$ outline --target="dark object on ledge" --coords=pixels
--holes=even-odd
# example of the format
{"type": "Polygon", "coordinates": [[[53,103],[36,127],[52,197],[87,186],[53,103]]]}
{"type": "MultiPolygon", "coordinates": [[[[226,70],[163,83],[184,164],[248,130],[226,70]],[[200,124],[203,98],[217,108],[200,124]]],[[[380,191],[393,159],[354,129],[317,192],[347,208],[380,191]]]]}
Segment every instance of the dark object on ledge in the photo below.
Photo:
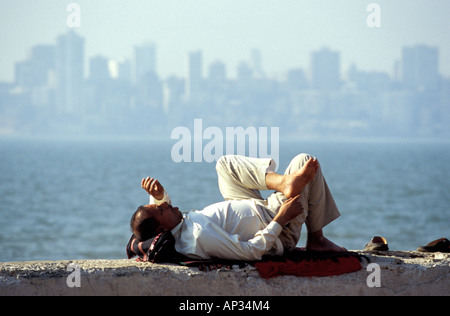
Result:
{"type": "Polygon", "coordinates": [[[450,253],[450,241],[446,238],[442,238],[431,242],[425,246],[420,246],[417,250],[417,251],[424,252],[437,252],[450,253]]]}
{"type": "Polygon", "coordinates": [[[387,240],[383,237],[379,236],[374,236],[371,241],[365,246],[364,251],[388,251],[389,249],[387,240]]]}

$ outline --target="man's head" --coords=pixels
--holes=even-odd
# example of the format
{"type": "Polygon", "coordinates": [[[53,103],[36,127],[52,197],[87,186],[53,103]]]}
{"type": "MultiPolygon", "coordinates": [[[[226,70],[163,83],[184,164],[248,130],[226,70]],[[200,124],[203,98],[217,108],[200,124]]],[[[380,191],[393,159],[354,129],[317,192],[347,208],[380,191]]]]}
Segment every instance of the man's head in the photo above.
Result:
{"type": "Polygon", "coordinates": [[[138,241],[144,241],[154,237],[160,233],[174,229],[182,220],[182,215],[177,207],[173,207],[167,203],[163,203],[162,205],[158,206],[154,204],[140,206],[133,215],[130,222],[131,229],[138,241]]]}

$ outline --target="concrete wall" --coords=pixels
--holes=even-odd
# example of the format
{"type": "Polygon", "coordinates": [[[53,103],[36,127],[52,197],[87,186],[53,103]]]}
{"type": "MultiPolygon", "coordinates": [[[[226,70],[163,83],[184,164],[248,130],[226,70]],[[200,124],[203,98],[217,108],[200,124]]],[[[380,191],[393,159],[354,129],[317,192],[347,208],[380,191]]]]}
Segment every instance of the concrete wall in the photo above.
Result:
{"type": "Polygon", "coordinates": [[[210,295],[227,296],[278,296],[307,295],[450,295],[450,255],[441,253],[431,254],[424,254],[416,252],[388,252],[382,255],[378,254],[368,255],[372,263],[377,263],[380,267],[381,287],[368,287],[367,280],[374,272],[366,270],[367,263],[364,269],[357,272],[334,277],[316,277],[310,278],[286,276],[266,280],[261,278],[256,270],[250,266],[228,270],[224,269],[208,272],[202,272],[195,268],[190,268],[174,265],[164,265],[136,262],[132,260],[84,260],[62,261],[21,262],[0,263],[0,295],[147,295],[206,296],[210,295]],[[80,285],[70,288],[68,285],[80,285]]]}

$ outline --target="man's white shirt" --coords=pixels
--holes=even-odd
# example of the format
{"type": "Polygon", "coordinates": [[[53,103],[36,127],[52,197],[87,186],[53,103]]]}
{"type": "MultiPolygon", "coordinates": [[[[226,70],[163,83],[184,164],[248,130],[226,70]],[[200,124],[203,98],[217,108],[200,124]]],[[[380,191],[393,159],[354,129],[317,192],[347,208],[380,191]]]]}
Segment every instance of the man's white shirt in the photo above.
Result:
{"type": "MultiPolygon", "coordinates": [[[[172,231],[176,243],[175,247],[178,252],[195,259],[204,259],[217,258],[235,260],[245,260],[249,261],[258,260],[264,255],[283,255],[284,247],[278,237],[282,231],[282,226],[273,221],[267,224],[261,215],[261,206],[251,200],[243,200],[241,201],[225,201],[211,205],[200,211],[193,211],[183,214],[183,220],[172,231]]],[[[165,202],[172,204],[169,194],[165,192],[163,200],[157,200],[150,196],[150,204],[160,205],[165,202]]]]}

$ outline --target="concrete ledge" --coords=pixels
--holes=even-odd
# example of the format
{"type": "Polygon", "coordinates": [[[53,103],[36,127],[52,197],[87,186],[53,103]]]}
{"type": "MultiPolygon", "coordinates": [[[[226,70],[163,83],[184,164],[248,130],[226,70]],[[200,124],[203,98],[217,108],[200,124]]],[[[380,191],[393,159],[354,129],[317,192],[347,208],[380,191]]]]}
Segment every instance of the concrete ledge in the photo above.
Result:
{"type": "MultiPolygon", "coordinates": [[[[145,295],[160,296],[164,295],[179,296],[276,296],[309,295],[450,295],[450,254],[425,254],[417,252],[387,252],[385,253],[365,253],[370,259],[371,263],[376,263],[381,267],[381,288],[367,286],[367,280],[372,271],[361,270],[357,272],[333,277],[317,277],[309,278],[285,276],[267,280],[261,278],[256,270],[251,265],[241,269],[236,267],[231,270],[224,269],[208,272],[202,272],[197,269],[173,265],[167,265],[140,263],[133,260],[89,260],[18,262],[0,263],[0,296],[19,295],[145,295]],[[79,274],[79,287],[69,287],[67,281],[77,282],[77,270],[79,274]],[[78,270],[68,269],[71,264],[77,264],[78,270]]],[[[368,263],[363,263],[365,269],[368,263]]]]}

